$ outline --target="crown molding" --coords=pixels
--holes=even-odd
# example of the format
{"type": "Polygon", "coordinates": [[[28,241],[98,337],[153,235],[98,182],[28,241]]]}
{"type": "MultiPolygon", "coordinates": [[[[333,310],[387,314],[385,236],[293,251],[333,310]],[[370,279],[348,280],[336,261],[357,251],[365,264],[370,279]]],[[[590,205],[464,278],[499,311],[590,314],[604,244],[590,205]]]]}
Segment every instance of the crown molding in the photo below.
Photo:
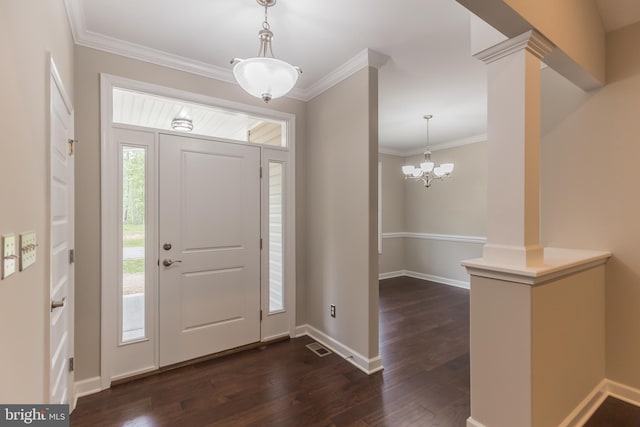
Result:
{"type": "Polygon", "coordinates": [[[536,30],[530,30],[528,31],[475,54],[474,57],[488,64],[510,55],[518,51],[525,49],[541,60],[551,53],[555,46],[552,42],[536,30]]]}
{"type": "MultiPolygon", "coordinates": [[[[486,133],[484,133],[460,139],[430,145],[429,147],[432,152],[441,150],[451,148],[487,141],[488,138],[486,133]]],[[[405,150],[399,150],[387,147],[379,147],[378,152],[384,154],[393,155],[403,157],[408,157],[425,153],[425,147],[405,150]]]]}
{"type": "MultiPolygon", "coordinates": [[[[430,146],[431,151],[437,151],[445,149],[457,147],[487,141],[488,137],[486,133],[482,133],[484,134],[473,135],[469,137],[459,139],[436,144],[430,146]]],[[[424,150],[421,150],[420,153],[424,152],[424,150]]]]}
{"type": "Polygon", "coordinates": [[[378,153],[382,154],[398,156],[401,157],[405,157],[406,153],[406,151],[385,147],[380,147],[379,145],[378,152],[378,153]]]}
{"type": "Polygon", "coordinates": [[[355,56],[322,78],[305,90],[305,101],[311,100],[325,91],[349,77],[355,73],[368,66],[379,68],[389,59],[389,57],[368,48],[360,52],[355,56]]]}
{"type": "Polygon", "coordinates": [[[64,0],[64,3],[72,34],[75,43],[77,44],[81,34],[85,33],[87,31],[84,10],[81,0],[64,0]]]}
{"type": "MultiPolygon", "coordinates": [[[[234,84],[236,83],[231,69],[217,66],[126,41],[89,31],[86,26],[85,15],[82,0],[64,0],[71,29],[74,40],[77,45],[83,46],[162,66],[218,80],[234,84]]],[[[306,89],[295,88],[285,96],[305,102],[312,99],[367,66],[379,68],[387,61],[389,57],[368,48],[360,52],[355,56],[306,89]]]]}

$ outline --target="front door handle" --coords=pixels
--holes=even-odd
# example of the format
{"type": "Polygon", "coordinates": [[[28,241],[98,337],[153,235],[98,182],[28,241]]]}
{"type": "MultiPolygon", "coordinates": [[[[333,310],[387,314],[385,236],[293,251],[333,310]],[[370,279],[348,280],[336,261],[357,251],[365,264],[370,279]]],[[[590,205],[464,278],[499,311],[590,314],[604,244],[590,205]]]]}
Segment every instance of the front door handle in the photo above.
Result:
{"type": "Polygon", "coordinates": [[[178,260],[164,259],[162,263],[164,265],[162,266],[168,267],[175,263],[181,263],[182,261],[183,260],[178,260]]]}
{"type": "Polygon", "coordinates": [[[64,306],[66,299],[66,297],[62,298],[64,299],[58,301],[52,300],[51,299],[51,304],[50,309],[52,313],[54,309],[59,308],[64,306]]]}

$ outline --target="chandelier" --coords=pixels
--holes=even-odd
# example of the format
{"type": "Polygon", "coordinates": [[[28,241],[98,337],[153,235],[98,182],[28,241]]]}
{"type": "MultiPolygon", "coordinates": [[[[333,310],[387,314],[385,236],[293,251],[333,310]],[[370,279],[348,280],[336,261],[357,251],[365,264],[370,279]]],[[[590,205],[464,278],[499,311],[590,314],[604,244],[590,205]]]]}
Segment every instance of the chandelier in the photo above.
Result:
{"type": "Polygon", "coordinates": [[[293,66],[286,62],[275,58],[272,51],[271,42],[273,38],[273,33],[270,29],[267,14],[268,8],[276,5],[276,0],[257,0],[257,3],[264,7],[264,19],[261,29],[258,34],[260,45],[258,56],[249,59],[233,58],[230,64],[234,64],[233,71],[234,76],[239,85],[250,95],[263,99],[266,104],[271,100],[286,95],[295,85],[299,75],[302,71],[301,67],[293,66]]]}
{"type": "Polygon", "coordinates": [[[429,120],[434,116],[430,115],[425,115],[424,117],[427,121],[427,143],[424,155],[424,161],[417,167],[410,165],[406,165],[402,166],[402,171],[406,179],[410,179],[422,182],[425,187],[430,187],[433,180],[436,179],[442,179],[450,175],[454,168],[454,163],[444,163],[438,166],[431,160],[431,152],[429,148],[429,120]]]}

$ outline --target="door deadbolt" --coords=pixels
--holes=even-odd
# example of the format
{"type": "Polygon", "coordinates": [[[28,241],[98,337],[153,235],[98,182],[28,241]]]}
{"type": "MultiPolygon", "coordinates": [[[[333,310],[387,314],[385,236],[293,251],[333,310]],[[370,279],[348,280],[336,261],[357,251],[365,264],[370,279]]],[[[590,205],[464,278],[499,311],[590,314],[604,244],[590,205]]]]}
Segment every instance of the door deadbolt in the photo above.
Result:
{"type": "Polygon", "coordinates": [[[166,250],[170,250],[172,247],[171,243],[167,243],[169,242],[163,244],[163,249],[166,250]]]}

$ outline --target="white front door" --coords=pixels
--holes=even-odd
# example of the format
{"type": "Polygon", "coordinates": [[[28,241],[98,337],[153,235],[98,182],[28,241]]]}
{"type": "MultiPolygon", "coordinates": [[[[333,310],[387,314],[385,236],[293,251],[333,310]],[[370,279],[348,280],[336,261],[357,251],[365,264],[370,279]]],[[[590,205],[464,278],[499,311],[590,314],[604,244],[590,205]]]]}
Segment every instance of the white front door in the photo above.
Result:
{"type": "Polygon", "coordinates": [[[159,140],[159,295],[160,367],[260,341],[260,148],[255,147],[187,137],[161,134],[159,140]]]}
{"type": "Polygon", "coordinates": [[[73,310],[74,272],[70,252],[73,248],[74,236],[74,197],[73,110],[54,65],[51,61],[50,94],[50,157],[51,165],[50,188],[50,213],[51,229],[50,242],[51,246],[50,293],[51,306],[50,313],[50,403],[61,404],[72,402],[73,373],[69,368],[69,359],[73,351],[73,310]]]}

